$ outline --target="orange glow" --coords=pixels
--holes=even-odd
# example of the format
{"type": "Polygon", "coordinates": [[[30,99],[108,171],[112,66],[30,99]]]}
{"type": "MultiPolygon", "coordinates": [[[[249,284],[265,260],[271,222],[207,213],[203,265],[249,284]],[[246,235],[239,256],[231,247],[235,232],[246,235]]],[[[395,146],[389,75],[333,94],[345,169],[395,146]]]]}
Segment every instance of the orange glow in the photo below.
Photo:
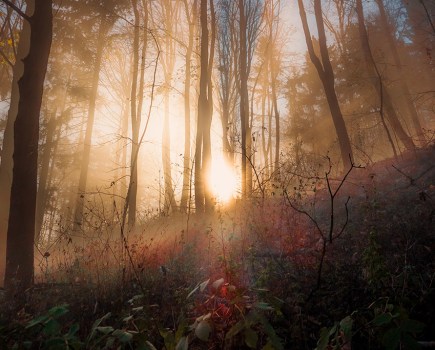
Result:
{"type": "Polygon", "coordinates": [[[213,157],[212,164],[212,168],[211,172],[209,176],[209,180],[212,192],[218,202],[225,203],[232,199],[236,195],[237,189],[237,176],[235,172],[231,166],[226,162],[222,155],[217,155],[213,157]]]}

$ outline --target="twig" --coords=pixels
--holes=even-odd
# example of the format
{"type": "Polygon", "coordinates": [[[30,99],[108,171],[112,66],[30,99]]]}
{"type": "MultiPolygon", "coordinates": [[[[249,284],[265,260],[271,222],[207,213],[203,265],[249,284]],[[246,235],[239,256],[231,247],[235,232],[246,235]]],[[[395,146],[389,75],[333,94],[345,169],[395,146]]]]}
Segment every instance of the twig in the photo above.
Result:
{"type": "Polygon", "coordinates": [[[30,24],[32,22],[32,18],[27,15],[18,7],[15,4],[8,0],[0,0],[2,1],[8,6],[12,8],[15,12],[23,18],[27,20],[30,24]]]}

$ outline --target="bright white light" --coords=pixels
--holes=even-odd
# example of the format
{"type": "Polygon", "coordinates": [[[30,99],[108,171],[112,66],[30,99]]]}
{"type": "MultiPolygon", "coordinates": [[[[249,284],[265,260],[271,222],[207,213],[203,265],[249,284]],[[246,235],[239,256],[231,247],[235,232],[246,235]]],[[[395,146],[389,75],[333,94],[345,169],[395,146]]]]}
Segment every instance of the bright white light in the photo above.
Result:
{"type": "Polygon", "coordinates": [[[228,164],[221,155],[215,155],[212,160],[212,166],[211,173],[209,176],[209,178],[211,189],[218,202],[224,203],[229,201],[236,195],[237,187],[237,177],[232,167],[228,165],[228,164]]]}

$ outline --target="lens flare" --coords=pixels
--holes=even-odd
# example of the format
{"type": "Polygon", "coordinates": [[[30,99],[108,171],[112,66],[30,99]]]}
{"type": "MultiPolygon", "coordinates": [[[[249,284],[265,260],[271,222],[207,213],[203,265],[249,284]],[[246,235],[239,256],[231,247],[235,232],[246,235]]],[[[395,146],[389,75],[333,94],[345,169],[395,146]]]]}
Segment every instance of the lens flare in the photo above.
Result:
{"type": "Polygon", "coordinates": [[[217,201],[221,203],[225,203],[229,201],[236,195],[237,189],[237,176],[235,172],[232,167],[228,164],[222,156],[215,156],[212,160],[212,167],[211,172],[209,176],[209,180],[212,192],[217,201]]]}

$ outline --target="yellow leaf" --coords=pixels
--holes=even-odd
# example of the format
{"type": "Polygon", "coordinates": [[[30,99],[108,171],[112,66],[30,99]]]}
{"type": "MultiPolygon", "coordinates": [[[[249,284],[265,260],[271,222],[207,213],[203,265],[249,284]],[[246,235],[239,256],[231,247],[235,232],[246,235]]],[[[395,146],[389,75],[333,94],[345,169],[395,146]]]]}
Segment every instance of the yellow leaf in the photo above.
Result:
{"type": "Polygon", "coordinates": [[[13,42],[11,38],[10,37],[7,41],[8,45],[12,46],[12,44],[13,42]]]}

